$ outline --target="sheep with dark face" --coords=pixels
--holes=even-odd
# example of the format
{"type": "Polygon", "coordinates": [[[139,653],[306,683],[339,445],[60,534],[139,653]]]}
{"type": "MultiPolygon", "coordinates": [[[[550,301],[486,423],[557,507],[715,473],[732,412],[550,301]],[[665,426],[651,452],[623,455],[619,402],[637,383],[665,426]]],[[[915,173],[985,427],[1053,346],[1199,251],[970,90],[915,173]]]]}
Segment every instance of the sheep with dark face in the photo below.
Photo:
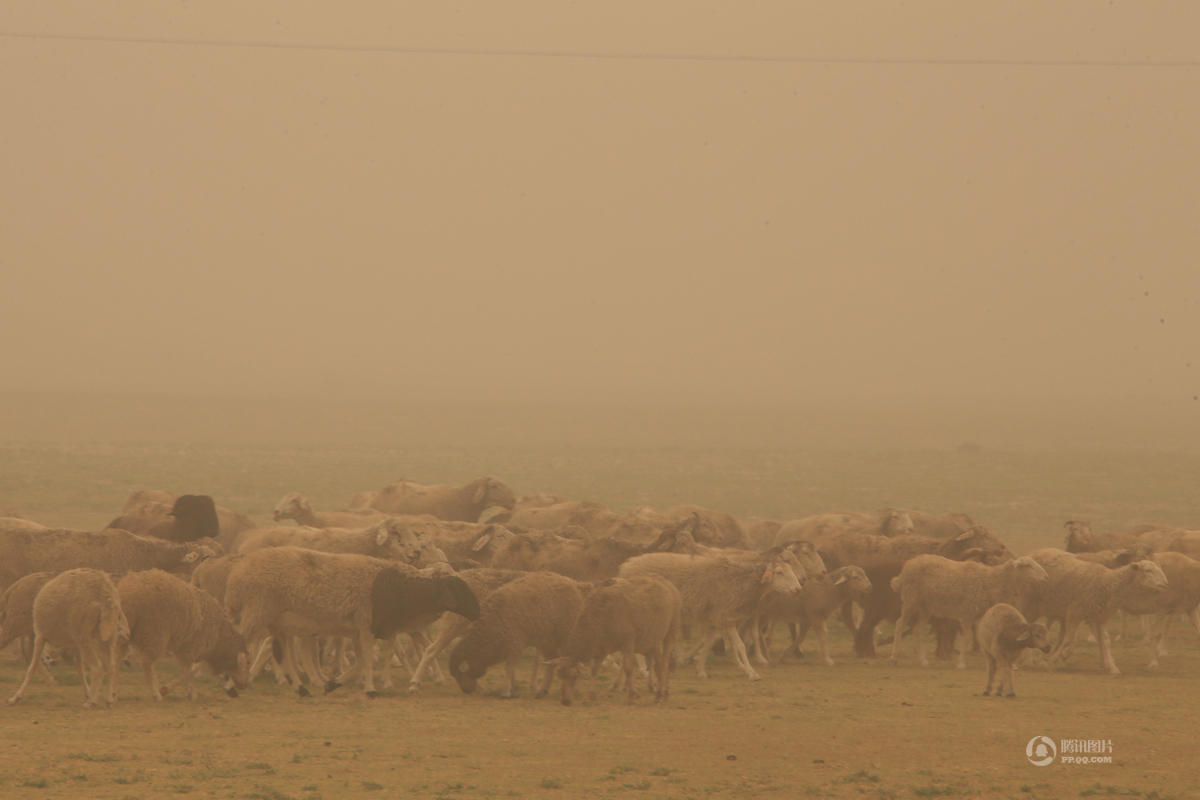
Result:
{"type": "Polygon", "coordinates": [[[997,668],[1000,673],[999,684],[996,688],[996,696],[1014,697],[1013,666],[1025,649],[1036,649],[1046,653],[1051,649],[1046,627],[1039,623],[1029,623],[1017,608],[1005,603],[998,603],[990,608],[980,619],[977,626],[977,634],[980,648],[988,659],[988,674],[986,686],[982,694],[986,696],[991,693],[997,668]]]}
{"type": "Polygon", "coordinates": [[[446,612],[452,612],[473,621],[480,617],[479,601],[466,582],[458,576],[428,577],[405,574],[393,567],[380,571],[375,577],[370,590],[371,608],[371,631],[378,639],[389,639],[401,632],[407,632],[417,626],[424,627],[431,621],[446,612]]]}
{"type": "MultiPolygon", "coordinates": [[[[574,580],[558,574],[538,572],[525,575],[500,587],[483,601],[480,615],[450,654],[449,668],[464,693],[471,693],[490,666],[503,662],[506,669],[505,697],[511,697],[515,690],[515,664],[526,647],[534,647],[542,659],[553,659],[560,655],[583,607],[584,599],[579,585],[574,580]]],[[[537,697],[547,694],[554,670],[547,670],[537,697]]]]}

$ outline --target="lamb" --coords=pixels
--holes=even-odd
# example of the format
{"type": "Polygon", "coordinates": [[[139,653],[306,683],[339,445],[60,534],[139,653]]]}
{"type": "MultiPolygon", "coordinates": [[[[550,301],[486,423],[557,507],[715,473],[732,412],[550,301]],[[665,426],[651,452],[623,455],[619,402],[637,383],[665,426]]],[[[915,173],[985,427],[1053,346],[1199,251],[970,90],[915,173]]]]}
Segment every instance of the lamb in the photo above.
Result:
{"type": "MultiPolygon", "coordinates": [[[[317,635],[347,637],[354,643],[357,660],[362,669],[364,689],[368,697],[376,697],[372,654],[374,641],[372,591],[377,576],[383,570],[397,568],[395,563],[358,554],[321,552],[294,547],[274,547],[247,553],[231,568],[226,593],[226,605],[246,640],[257,643],[270,633],[279,643],[280,637],[317,635]]],[[[456,608],[423,609],[423,613],[433,614],[456,608]]]]}
{"type": "Polygon", "coordinates": [[[1110,616],[1128,600],[1144,592],[1167,588],[1167,579],[1160,567],[1152,561],[1143,560],[1112,570],[1100,564],[1084,561],[1069,553],[1047,547],[1029,554],[1048,572],[1049,580],[1037,599],[1034,613],[1026,614],[1027,618],[1035,619],[1045,615],[1050,622],[1059,621],[1062,629],[1061,635],[1049,657],[1051,667],[1065,658],[1079,625],[1085,623],[1091,625],[1099,646],[1102,666],[1112,676],[1120,673],[1112,657],[1109,640],[1105,625],[1110,616]]]}
{"type": "Polygon", "coordinates": [[[602,661],[609,653],[621,652],[628,703],[632,704],[637,695],[634,684],[635,654],[645,655],[658,703],[665,702],[669,695],[669,657],[680,634],[682,598],[677,588],[665,579],[651,576],[606,581],[587,595],[584,607],[565,645],[563,655],[556,661],[561,682],[561,703],[571,705],[582,662],[591,662],[590,698],[595,699],[594,682],[602,661]]]}
{"type": "MultiPolygon", "coordinates": [[[[470,627],[471,620],[454,612],[446,612],[441,618],[438,634],[430,644],[426,646],[415,669],[411,673],[408,691],[414,694],[419,688],[420,680],[431,664],[436,664],[435,659],[446,647],[467,633],[470,627]]],[[[458,573],[481,603],[491,594],[500,587],[529,573],[512,570],[501,570],[489,568],[475,568],[464,570],[458,573]]],[[[534,682],[536,677],[537,662],[535,662],[534,682]]]]}
{"type": "Polygon", "coordinates": [[[987,682],[982,694],[986,696],[991,693],[997,667],[1000,672],[999,684],[996,688],[996,696],[1015,697],[1013,677],[1014,665],[1025,649],[1037,649],[1047,654],[1051,648],[1046,627],[1039,623],[1029,623],[1018,609],[1006,603],[998,603],[990,608],[980,619],[976,629],[981,651],[985,654],[988,664],[987,682]]]}
{"type": "Polygon", "coordinates": [[[354,530],[340,529],[300,528],[290,526],[258,529],[244,532],[236,544],[236,552],[242,554],[276,546],[294,546],[326,552],[354,553],[420,565],[446,560],[444,554],[427,538],[408,528],[402,521],[389,518],[368,527],[354,530]]]}
{"type": "MultiPolygon", "coordinates": [[[[480,616],[450,653],[449,668],[463,693],[474,693],[479,680],[491,665],[504,662],[507,682],[502,696],[511,698],[515,690],[515,665],[525,647],[534,646],[542,659],[558,658],[584,606],[583,592],[574,580],[554,573],[534,572],[502,585],[483,601],[480,616]]],[[[548,669],[536,697],[547,695],[554,671],[548,669]]]]}
{"type": "MultiPolygon", "coordinates": [[[[915,628],[921,665],[929,665],[922,634],[924,624],[933,616],[958,621],[962,634],[969,636],[980,619],[992,605],[1006,602],[1020,606],[1031,607],[1034,601],[1034,592],[1048,581],[1048,574],[1038,562],[1025,556],[993,567],[972,561],[954,561],[938,555],[918,555],[906,562],[898,576],[892,580],[892,587],[901,597],[902,615],[896,627],[891,655],[892,664],[897,662],[900,644],[906,627],[915,628]]],[[[958,648],[958,669],[964,669],[966,646],[958,648]]]]}
{"type": "Polygon", "coordinates": [[[363,527],[380,521],[384,515],[369,509],[362,509],[347,511],[336,511],[316,512],[305,497],[294,491],[285,495],[277,504],[273,512],[273,521],[278,522],[290,519],[296,521],[299,525],[315,528],[354,528],[363,527]]]}
{"type": "Polygon", "coordinates": [[[735,559],[718,555],[689,555],[674,553],[648,553],[630,559],[621,565],[619,575],[625,578],[651,574],[667,579],[680,590],[683,600],[683,620],[685,625],[698,624],[702,629],[697,651],[697,672],[700,677],[707,677],[705,666],[707,656],[715,637],[723,632],[738,665],[751,681],[762,679],[749,662],[744,643],[738,631],[738,625],[754,617],[761,599],[766,592],[793,593],[801,589],[801,578],[780,554],[735,559]]]}
{"type": "MultiPolygon", "coordinates": [[[[476,522],[484,510],[494,507],[512,508],[516,502],[515,493],[508,485],[493,477],[483,477],[462,486],[442,485],[424,485],[402,480],[384,487],[371,499],[370,507],[388,514],[430,514],[441,519],[476,522]]],[[[358,507],[352,502],[350,508],[358,507]]]]}
{"type": "Polygon", "coordinates": [[[899,574],[905,562],[916,555],[934,554],[957,560],[970,556],[982,555],[988,561],[1010,560],[1013,555],[1002,542],[980,525],[951,539],[911,536],[888,537],[844,532],[827,538],[818,546],[822,556],[831,568],[853,564],[862,567],[872,584],[872,589],[862,603],[863,618],[854,630],[856,655],[870,657],[875,655],[875,630],[881,620],[898,620],[900,613],[900,599],[892,589],[891,580],[899,574]]]}
{"type": "MultiPolygon", "coordinates": [[[[33,616],[33,605],[38,592],[55,574],[50,572],[37,572],[25,576],[14,583],[0,597],[0,651],[16,640],[20,639],[22,654],[26,658],[31,654],[34,639],[33,616]]],[[[37,670],[50,685],[56,682],[43,663],[39,661],[37,670]]]]}
{"type": "Polygon", "coordinates": [[[122,643],[129,635],[129,626],[121,607],[117,591],[110,577],[100,569],[80,568],[66,571],[48,580],[34,600],[33,619],[35,638],[32,658],[21,685],[8,701],[10,705],[20,702],[41,658],[47,642],[74,655],[85,692],[85,708],[99,705],[105,677],[108,685],[104,699],[109,706],[116,701],[116,682],[118,654],[122,643]]]}
{"type": "MultiPolygon", "coordinates": [[[[835,663],[829,655],[827,636],[827,619],[846,603],[861,602],[872,586],[865,572],[859,567],[851,565],[822,574],[808,576],[799,594],[786,596],[772,595],[766,600],[761,615],[770,630],[776,620],[786,620],[791,630],[793,644],[788,652],[797,655],[809,628],[816,627],[821,661],[831,667],[835,663]]],[[[767,642],[763,650],[770,650],[767,642]]]]}
{"type": "Polygon", "coordinates": [[[129,571],[156,568],[187,575],[200,558],[218,550],[220,546],[211,540],[177,543],[114,529],[93,532],[53,529],[41,531],[0,530],[0,590],[5,589],[22,576],[39,571],[57,572],[78,567],[88,567],[103,570],[114,576],[119,576],[129,571]]]}
{"type": "Polygon", "coordinates": [[[167,690],[160,687],[154,663],[167,654],[174,655],[180,667],[180,677],[191,701],[196,699],[196,691],[192,683],[192,665],[200,661],[206,662],[215,674],[226,676],[226,692],[236,698],[238,689],[245,689],[249,682],[249,663],[245,640],[234,628],[220,603],[207,592],[163,571],[156,569],[127,573],[116,586],[129,627],[129,645],[141,655],[145,678],[155,700],[162,700],[167,690]]]}

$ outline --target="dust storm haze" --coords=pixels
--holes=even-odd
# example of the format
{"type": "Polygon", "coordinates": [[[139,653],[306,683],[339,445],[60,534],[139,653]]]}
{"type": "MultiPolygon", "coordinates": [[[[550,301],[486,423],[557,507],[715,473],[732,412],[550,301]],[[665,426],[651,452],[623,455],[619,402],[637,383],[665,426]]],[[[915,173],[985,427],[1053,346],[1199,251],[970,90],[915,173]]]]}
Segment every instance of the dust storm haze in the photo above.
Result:
{"type": "Polygon", "coordinates": [[[276,437],[304,424],[315,438],[369,438],[383,419],[391,436],[437,436],[504,415],[510,436],[608,436],[633,414],[634,430],[684,438],[724,429],[723,442],[1045,445],[1193,448],[1200,440],[1200,158],[1200,9],[1181,3],[1021,2],[982,7],[957,3],[628,3],[359,3],[349,12],[321,3],[127,3],[113,20],[88,3],[21,1],[0,8],[0,95],[5,109],[0,166],[0,438],[276,437]]]}

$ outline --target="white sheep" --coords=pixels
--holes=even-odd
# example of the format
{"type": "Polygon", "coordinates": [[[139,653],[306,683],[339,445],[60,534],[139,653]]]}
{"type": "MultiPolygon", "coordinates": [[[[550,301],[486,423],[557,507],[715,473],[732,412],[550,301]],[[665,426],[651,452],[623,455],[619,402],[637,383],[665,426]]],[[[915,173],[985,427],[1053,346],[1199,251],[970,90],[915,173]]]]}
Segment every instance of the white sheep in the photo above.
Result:
{"type": "Polygon", "coordinates": [[[792,593],[800,591],[802,579],[788,562],[778,554],[740,559],[719,556],[670,553],[649,553],[629,559],[621,565],[619,576],[629,578],[641,575],[657,575],[673,583],[682,592],[684,625],[697,624],[701,629],[700,639],[694,649],[699,677],[707,677],[706,660],[715,638],[723,634],[737,664],[751,681],[762,679],[749,662],[745,645],[738,631],[739,625],[754,618],[762,598],[767,592],[792,593]]]}
{"type": "Polygon", "coordinates": [[[610,653],[621,653],[628,702],[632,703],[637,695],[634,682],[635,654],[644,655],[653,678],[656,702],[665,702],[669,696],[669,657],[680,633],[682,598],[675,586],[666,580],[655,576],[641,576],[627,579],[621,578],[605,582],[588,594],[582,611],[564,647],[563,655],[557,661],[562,686],[561,703],[570,706],[582,663],[589,662],[591,666],[590,696],[594,699],[594,681],[602,661],[610,653]]]}
{"type": "Polygon", "coordinates": [[[163,571],[156,569],[125,574],[116,586],[129,627],[129,644],[142,657],[144,674],[155,700],[161,700],[166,692],[160,687],[154,665],[162,656],[174,655],[180,667],[179,681],[183,683],[189,698],[195,701],[196,693],[192,681],[192,665],[200,661],[207,663],[214,673],[226,675],[226,692],[236,697],[236,689],[245,689],[249,681],[249,665],[245,640],[234,628],[221,604],[207,592],[163,571]]]}
{"type": "MultiPolygon", "coordinates": [[[[50,572],[37,572],[23,577],[11,585],[0,597],[0,652],[15,640],[20,640],[23,658],[27,658],[32,652],[34,638],[33,617],[33,604],[42,587],[55,575],[50,572]]],[[[49,684],[57,683],[40,659],[36,667],[39,673],[49,684]]],[[[27,669],[30,663],[24,662],[27,669]]]]}
{"type": "MultiPolygon", "coordinates": [[[[928,661],[923,634],[924,625],[933,617],[956,620],[960,626],[960,635],[970,638],[978,620],[996,603],[1008,603],[1023,607],[1031,604],[1037,587],[1046,583],[1048,575],[1039,563],[1026,556],[994,566],[971,561],[955,561],[941,556],[927,554],[914,557],[905,563],[899,575],[892,580],[892,588],[901,597],[901,616],[896,626],[890,661],[896,663],[904,629],[915,629],[921,665],[928,666],[928,661]]],[[[965,668],[965,645],[958,648],[957,668],[965,668]]]]}
{"type": "Polygon", "coordinates": [[[123,641],[128,637],[129,629],[116,588],[108,574],[100,570],[89,568],[78,568],[65,571],[46,582],[34,601],[33,618],[35,638],[32,658],[21,685],[8,701],[10,705],[20,702],[40,660],[45,646],[49,643],[74,656],[85,691],[85,707],[94,707],[100,703],[104,684],[107,677],[107,693],[103,698],[109,706],[116,701],[116,682],[118,654],[123,641]]]}
{"type": "Polygon", "coordinates": [[[302,495],[296,492],[292,492],[285,495],[276,505],[273,512],[273,521],[278,522],[290,519],[296,521],[299,525],[316,528],[357,528],[366,526],[379,521],[385,516],[381,513],[370,509],[360,509],[348,511],[314,511],[308,500],[302,495]]]}
{"type": "MultiPolygon", "coordinates": [[[[584,600],[580,586],[576,581],[556,573],[534,572],[500,586],[482,602],[480,616],[450,653],[449,668],[463,693],[471,693],[490,666],[503,662],[506,670],[506,682],[503,697],[512,697],[515,690],[515,664],[527,647],[535,647],[541,659],[554,659],[561,655],[566,642],[583,608],[584,600]]],[[[541,697],[548,693],[554,670],[548,669],[536,696],[541,697]]]]}
{"type": "MultiPolygon", "coordinates": [[[[793,595],[770,595],[765,602],[761,615],[769,632],[776,621],[787,621],[792,637],[791,653],[797,655],[809,629],[816,628],[821,661],[831,667],[834,663],[828,650],[827,619],[847,603],[861,601],[871,589],[871,582],[860,567],[852,565],[833,570],[822,575],[808,575],[800,592],[793,595]]],[[[769,650],[769,637],[764,637],[764,650],[769,650]]]]}
{"type": "Polygon", "coordinates": [[[1143,560],[1115,569],[1109,569],[1101,564],[1085,561],[1061,550],[1046,548],[1029,554],[1048,572],[1049,580],[1037,598],[1035,611],[1026,615],[1030,620],[1045,616],[1049,622],[1060,621],[1062,632],[1048,660],[1051,667],[1065,659],[1079,626],[1085,622],[1090,625],[1099,644],[1102,667],[1114,676],[1120,672],[1112,657],[1109,637],[1104,627],[1111,615],[1129,599],[1146,592],[1166,588],[1168,583],[1162,569],[1152,561],[1143,560]]]}

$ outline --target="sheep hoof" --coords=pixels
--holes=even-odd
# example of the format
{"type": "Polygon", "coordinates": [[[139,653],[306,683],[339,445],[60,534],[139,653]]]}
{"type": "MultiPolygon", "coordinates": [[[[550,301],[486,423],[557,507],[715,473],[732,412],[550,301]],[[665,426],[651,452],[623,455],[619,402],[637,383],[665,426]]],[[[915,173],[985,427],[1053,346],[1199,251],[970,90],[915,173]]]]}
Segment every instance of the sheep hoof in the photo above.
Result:
{"type": "Polygon", "coordinates": [[[1005,696],[1008,698],[1015,698],[1015,691],[1009,690],[1011,691],[1007,692],[1005,696]]]}
{"type": "Polygon", "coordinates": [[[410,683],[407,690],[410,695],[416,693],[419,688],[418,684],[410,683]]]}
{"type": "Polygon", "coordinates": [[[536,694],[534,695],[535,699],[540,699],[544,697],[548,694],[548,690],[543,688],[543,689],[538,690],[536,694]]]}
{"type": "Polygon", "coordinates": [[[227,696],[231,698],[238,698],[239,694],[238,690],[234,687],[229,687],[226,691],[227,696]]]}
{"type": "Polygon", "coordinates": [[[301,697],[307,697],[311,696],[311,694],[307,687],[302,684],[297,690],[297,694],[301,697]]]}
{"type": "Polygon", "coordinates": [[[986,688],[981,692],[981,696],[989,696],[991,692],[990,687],[987,687],[989,688],[986,688]]]}
{"type": "Polygon", "coordinates": [[[379,692],[372,690],[366,692],[367,698],[373,700],[379,698],[379,692]]]}
{"type": "Polygon", "coordinates": [[[561,699],[561,704],[568,707],[572,705],[572,700],[566,696],[561,699]]]}
{"type": "Polygon", "coordinates": [[[20,702],[21,698],[18,696],[13,696],[8,699],[7,704],[11,706],[16,704],[20,702]]]}
{"type": "Polygon", "coordinates": [[[834,660],[830,658],[826,658],[824,661],[825,665],[831,667],[835,665],[835,664],[834,660]]]}
{"type": "Polygon", "coordinates": [[[341,687],[341,684],[333,680],[327,680],[324,689],[325,695],[330,693],[341,687]]]}

